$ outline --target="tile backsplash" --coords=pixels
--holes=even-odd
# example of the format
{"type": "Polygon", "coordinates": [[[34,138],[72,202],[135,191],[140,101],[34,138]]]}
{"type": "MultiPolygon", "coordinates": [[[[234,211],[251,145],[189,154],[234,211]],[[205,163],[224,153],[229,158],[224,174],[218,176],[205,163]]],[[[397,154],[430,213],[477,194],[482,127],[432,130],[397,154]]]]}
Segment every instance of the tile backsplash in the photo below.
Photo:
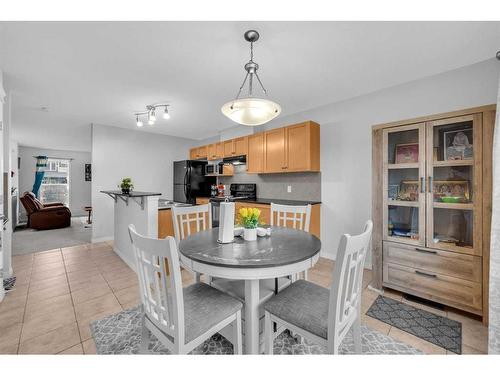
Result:
{"type": "Polygon", "coordinates": [[[240,183],[257,183],[257,194],[258,198],[301,200],[321,201],[321,173],[294,173],[272,174],[246,174],[246,165],[236,165],[234,175],[230,177],[219,177],[219,182],[223,184],[240,183]],[[291,186],[291,193],[287,192],[288,186],[291,186]]]}

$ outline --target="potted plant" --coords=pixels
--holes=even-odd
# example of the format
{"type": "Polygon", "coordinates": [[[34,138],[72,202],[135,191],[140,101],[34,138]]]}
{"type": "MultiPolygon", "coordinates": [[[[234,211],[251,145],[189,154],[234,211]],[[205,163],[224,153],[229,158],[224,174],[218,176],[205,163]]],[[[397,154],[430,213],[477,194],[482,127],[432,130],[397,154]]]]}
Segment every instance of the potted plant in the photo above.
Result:
{"type": "Polygon", "coordinates": [[[241,208],[239,211],[240,220],[240,224],[244,227],[244,231],[243,236],[245,241],[255,241],[257,238],[257,227],[259,222],[259,218],[261,213],[259,209],[255,208],[241,208]]]}
{"type": "Polygon", "coordinates": [[[121,189],[123,194],[128,194],[132,191],[134,186],[130,177],[125,177],[127,178],[123,178],[121,183],[119,186],[121,189]]]}

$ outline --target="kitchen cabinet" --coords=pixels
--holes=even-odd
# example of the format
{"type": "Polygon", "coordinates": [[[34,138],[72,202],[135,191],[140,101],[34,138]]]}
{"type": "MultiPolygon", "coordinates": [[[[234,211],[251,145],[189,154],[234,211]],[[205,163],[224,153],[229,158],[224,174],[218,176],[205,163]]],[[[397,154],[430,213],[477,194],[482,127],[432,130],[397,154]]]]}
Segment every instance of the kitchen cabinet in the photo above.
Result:
{"type": "Polygon", "coordinates": [[[158,210],[158,238],[162,239],[166,237],[167,236],[174,236],[173,222],[172,217],[172,213],[171,209],[161,209],[163,210],[158,210]]]}
{"type": "Polygon", "coordinates": [[[264,173],[303,172],[320,171],[320,138],[319,125],[313,122],[306,122],[282,128],[275,129],[265,132],[265,164],[264,173]]]}
{"type": "Polygon", "coordinates": [[[207,146],[208,150],[208,160],[215,160],[222,159],[224,156],[224,144],[223,142],[219,142],[217,143],[211,144],[207,146]]]}
{"type": "Polygon", "coordinates": [[[248,137],[248,142],[247,165],[247,173],[264,173],[264,133],[258,133],[248,137]]]}
{"type": "Polygon", "coordinates": [[[374,224],[372,243],[373,253],[373,286],[377,288],[386,287],[466,311],[483,317],[483,323],[487,322],[488,306],[489,242],[491,227],[491,181],[492,139],[495,115],[495,105],[375,126],[372,133],[373,199],[372,213],[374,224]]]}
{"type": "Polygon", "coordinates": [[[248,137],[241,137],[229,140],[228,140],[224,142],[224,157],[229,157],[247,155],[248,145],[248,137]]]}
{"type": "Polygon", "coordinates": [[[207,159],[207,152],[208,146],[202,146],[198,147],[192,148],[190,150],[190,160],[194,160],[207,159]]]}
{"type": "Polygon", "coordinates": [[[209,202],[209,198],[207,197],[197,197],[196,200],[196,204],[199,205],[208,204],[209,202]]]}
{"type": "Polygon", "coordinates": [[[264,133],[265,162],[264,172],[269,173],[280,173],[284,171],[287,167],[287,159],[286,128],[278,128],[264,133]]]}

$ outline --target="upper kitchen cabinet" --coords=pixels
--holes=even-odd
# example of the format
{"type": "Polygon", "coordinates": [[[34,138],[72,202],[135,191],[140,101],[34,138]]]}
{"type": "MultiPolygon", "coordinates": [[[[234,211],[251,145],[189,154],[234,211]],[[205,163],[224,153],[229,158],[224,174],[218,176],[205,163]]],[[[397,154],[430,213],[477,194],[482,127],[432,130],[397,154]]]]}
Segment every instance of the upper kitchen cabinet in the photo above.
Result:
{"type": "Polygon", "coordinates": [[[207,146],[208,150],[208,160],[215,160],[222,159],[224,156],[224,144],[223,142],[219,142],[217,143],[211,144],[207,146]]]}
{"type": "Polygon", "coordinates": [[[282,128],[275,129],[265,132],[265,164],[264,173],[304,172],[320,172],[320,132],[319,125],[313,122],[306,122],[282,128]]]}
{"type": "Polygon", "coordinates": [[[248,136],[248,141],[247,164],[247,173],[264,173],[264,157],[265,159],[264,150],[264,133],[259,133],[248,136]]]}
{"type": "Polygon", "coordinates": [[[199,147],[191,148],[190,151],[190,159],[193,160],[203,159],[207,159],[207,151],[208,146],[201,146],[199,147]]]}
{"type": "Polygon", "coordinates": [[[241,137],[229,140],[228,140],[224,142],[224,157],[229,157],[247,155],[248,145],[248,137],[241,137]]]}

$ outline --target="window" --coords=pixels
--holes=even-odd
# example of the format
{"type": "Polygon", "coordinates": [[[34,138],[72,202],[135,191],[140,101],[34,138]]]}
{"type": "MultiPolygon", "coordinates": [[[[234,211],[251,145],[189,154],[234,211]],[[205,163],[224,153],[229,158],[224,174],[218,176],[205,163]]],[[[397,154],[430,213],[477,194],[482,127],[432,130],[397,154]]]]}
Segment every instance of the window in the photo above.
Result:
{"type": "Polygon", "coordinates": [[[64,205],[69,206],[69,198],[70,190],[69,192],[70,170],[70,160],[60,159],[54,159],[48,158],[47,166],[40,190],[40,198],[43,203],[49,203],[62,202],[64,205]]]}

